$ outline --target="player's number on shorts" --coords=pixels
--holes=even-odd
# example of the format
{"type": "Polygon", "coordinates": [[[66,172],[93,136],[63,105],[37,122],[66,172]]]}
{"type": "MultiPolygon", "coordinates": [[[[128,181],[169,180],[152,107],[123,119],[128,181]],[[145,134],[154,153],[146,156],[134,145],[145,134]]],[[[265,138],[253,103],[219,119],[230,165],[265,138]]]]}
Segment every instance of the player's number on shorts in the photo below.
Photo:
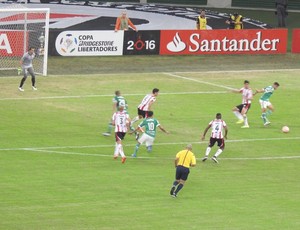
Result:
{"type": "Polygon", "coordinates": [[[149,131],[153,131],[155,128],[155,126],[153,122],[149,122],[151,123],[148,123],[148,127],[149,131]]]}

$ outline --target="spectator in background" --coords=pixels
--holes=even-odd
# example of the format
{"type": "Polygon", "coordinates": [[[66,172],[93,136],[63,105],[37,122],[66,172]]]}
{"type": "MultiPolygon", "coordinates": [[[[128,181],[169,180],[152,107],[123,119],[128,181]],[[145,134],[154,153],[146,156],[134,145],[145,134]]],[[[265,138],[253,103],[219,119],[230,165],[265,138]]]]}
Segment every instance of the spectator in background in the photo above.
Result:
{"type": "Polygon", "coordinates": [[[196,19],[196,29],[201,30],[206,30],[207,28],[207,19],[205,14],[205,10],[202,9],[200,12],[200,14],[196,19]]]}
{"type": "Polygon", "coordinates": [[[287,0],[275,0],[276,11],[275,14],[277,14],[278,22],[278,27],[286,27],[286,22],[287,10],[286,12],[287,8],[287,0]]]}
{"type": "Polygon", "coordinates": [[[128,30],[129,28],[129,26],[134,30],[137,32],[138,31],[137,29],[131,21],[127,16],[127,12],[126,11],[122,11],[122,12],[121,16],[118,17],[116,21],[115,28],[115,32],[117,32],[119,30],[128,30]]]}
{"type": "Polygon", "coordinates": [[[229,25],[228,29],[243,29],[243,19],[242,15],[238,14],[239,13],[234,13],[232,16],[231,14],[228,20],[227,19],[225,23],[229,25]]]}

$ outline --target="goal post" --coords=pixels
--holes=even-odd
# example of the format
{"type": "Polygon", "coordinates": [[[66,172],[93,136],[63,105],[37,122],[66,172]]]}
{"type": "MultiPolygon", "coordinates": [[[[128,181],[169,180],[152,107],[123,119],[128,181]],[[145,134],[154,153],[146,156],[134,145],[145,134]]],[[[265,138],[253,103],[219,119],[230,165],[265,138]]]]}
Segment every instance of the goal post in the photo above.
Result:
{"type": "Polygon", "coordinates": [[[35,73],[47,76],[48,48],[49,26],[50,8],[26,8],[19,6],[16,8],[0,8],[0,70],[10,70],[14,69],[18,70],[20,67],[20,60],[24,53],[31,47],[35,48],[36,56],[33,61],[33,65],[35,73]]]}

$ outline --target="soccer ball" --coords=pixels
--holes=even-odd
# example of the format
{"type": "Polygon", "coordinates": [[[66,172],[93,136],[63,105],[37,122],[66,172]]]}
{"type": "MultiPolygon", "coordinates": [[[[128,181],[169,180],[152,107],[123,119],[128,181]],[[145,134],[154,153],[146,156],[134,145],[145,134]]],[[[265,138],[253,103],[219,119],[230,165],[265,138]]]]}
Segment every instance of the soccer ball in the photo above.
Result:
{"type": "Polygon", "coordinates": [[[288,133],[289,131],[289,127],[287,126],[283,126],[282,129],[283,134],[284,133],[288,133]]]}

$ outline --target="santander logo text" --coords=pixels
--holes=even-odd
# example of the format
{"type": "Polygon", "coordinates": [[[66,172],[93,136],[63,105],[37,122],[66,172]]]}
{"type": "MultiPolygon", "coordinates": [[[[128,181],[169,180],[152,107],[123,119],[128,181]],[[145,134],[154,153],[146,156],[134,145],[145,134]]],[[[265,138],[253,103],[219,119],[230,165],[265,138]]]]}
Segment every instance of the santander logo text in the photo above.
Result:
{"type": "Polygon", "coordinates": [[[287,41],[287,30],[283,29],[257,30],[254,29],[250,30],[205,30],[201,31],[195,30],[169,31],[171,30],[161,31],[161,35],[160,54],[240,54],[256,54],[264,54],[286,53],[287,41]]]}
{"type": "Polygon", "coordinates": [[[215,39],[209,40],[205,39],[201,40],[200,35],[195,33],[191,35],[190,40],[191,45],[189,47],[189,51],[192,52],[202,51],[203,52],[212,52],[231,51],[229,52],[236,51],[261,51],[259,50],[267,51],[271,50],[272,51],[277,51],[277,44],[281,41],[278,39],[262,39],[262,32],[257,32],[255,38],[251,40],[246,38],[247,39],[228,39],[226,36],[222,39],[215,39]]]}

